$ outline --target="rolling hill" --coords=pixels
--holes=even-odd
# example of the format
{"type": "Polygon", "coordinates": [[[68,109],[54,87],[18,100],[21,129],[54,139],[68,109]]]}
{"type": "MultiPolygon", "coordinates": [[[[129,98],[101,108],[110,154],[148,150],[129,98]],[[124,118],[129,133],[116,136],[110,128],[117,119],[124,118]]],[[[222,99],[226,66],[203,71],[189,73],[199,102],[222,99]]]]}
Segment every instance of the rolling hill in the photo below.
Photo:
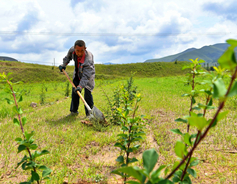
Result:
{"type": "MultiPolygon", "coordinates": [[[[155,63],[143,63],[121,64],[106,65],[102,64],[95,64],[96,74],[96,79],[123,79],[131,76],[131,73],[133,73],[135,77],[141,78],[148,77],[156,77],[175,76],[187,74],[188,70],[182,70],[182,66],[187,65],[187,62],[157,62],[155,63]]],[[[13,82],[21,81],[28,83],[35,83],[45,81],[67,81],[67,80],[63,73],[61,73],[57,67],[43,65],[26,63],[10,61],[0,61],[0,73],[6,72],[6,74],[10,72],[12,73],[11,77],[13,77],[13,82]]],[[[67,66],[66,71],[71,78],[73,76],[74,66],[67,66]]]]}
{"type": "Polygon", "coordinates": [[[218,58],[222,55],[229,45],[226,43],[219,43],[217,44],[206,46],[201,47],[203,48],[198,49],[194,48],[190,48],[180,53],[164,57],[155,59],[149,59],[144,62],[164,62],[183,61],[189,61],[189,59],[195,59],[197,58],[205,60],[208,63],[214,64],[216,63],[218,58]]]}

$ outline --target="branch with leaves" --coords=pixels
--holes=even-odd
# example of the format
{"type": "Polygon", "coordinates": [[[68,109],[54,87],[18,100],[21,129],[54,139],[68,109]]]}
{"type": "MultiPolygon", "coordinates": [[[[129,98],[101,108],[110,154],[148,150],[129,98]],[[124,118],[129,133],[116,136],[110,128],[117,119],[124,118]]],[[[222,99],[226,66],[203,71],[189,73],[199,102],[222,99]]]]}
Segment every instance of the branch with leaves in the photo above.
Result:
{"type": "Polygon", "coordinates": [[[39,184],[44,180],[49,179],[49,175],[51,174],[52,170],[45,166],[40,164],[36,163],[36,158],[37,158],[46,154],[49,154],[49,151],[45,150],[32,152],[32,150],[36,150],[38,146],[34,142],[33,136],[34,134],[34,130],[30,133],[24,130],[24,126],[27,122],[27,118],[25,117],[21,117],[23,113],[22,108],[18,105],[23,99],[21,93],[17,101],[17,95],[18,95],[13,89],[13,85],[14,85],[20,82],[15,83],[11,82],[11,79],[7,79],[11,73],[6,74],[4,73],[0,74],[0,78],[5,84],[9,86],[9,87],[5,86],[5,91],[7,95],[11,95],[13,98],[13,100],[6,98],[5,99],[9,105],[15,104],[14,108],[13,109],[17,116],[17,118],[14,118],[13,122],[15,125],[20,127],[22,134],[23,138],[18,137],[14,140],[18,143],[18,153],[25,151],[28,155],[29,156],[25,155],[19,163],[18,163],[16,168],[20,167],[21,166],[23,170],[31,170],[31,178],[29,181],[25,182],[21,182],[20,184],[30,184],[36,182],[39,184]],[[39,174],[39,171],[42,172],[42,176],[40,178],[39,174]]]}

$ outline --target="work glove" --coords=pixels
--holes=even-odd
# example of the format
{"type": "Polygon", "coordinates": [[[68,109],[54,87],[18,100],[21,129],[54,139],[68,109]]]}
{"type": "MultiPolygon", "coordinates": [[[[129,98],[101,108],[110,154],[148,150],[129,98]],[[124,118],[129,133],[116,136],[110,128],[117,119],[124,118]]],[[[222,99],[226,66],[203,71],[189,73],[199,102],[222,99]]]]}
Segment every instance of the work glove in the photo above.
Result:
{"type": "Polygon", "coordinates": [[[77,88],[72,88],[74,89],[74,93],[78,94],[77,93],[78,90],[81,94],[82,89],[79,85],[77,88]]]}
{"type": "Polygon", "coordinates": [[[59,65],[59,69],[61,73],[63,68],[65,70],[67,68],[61,65],[59,65]]]}

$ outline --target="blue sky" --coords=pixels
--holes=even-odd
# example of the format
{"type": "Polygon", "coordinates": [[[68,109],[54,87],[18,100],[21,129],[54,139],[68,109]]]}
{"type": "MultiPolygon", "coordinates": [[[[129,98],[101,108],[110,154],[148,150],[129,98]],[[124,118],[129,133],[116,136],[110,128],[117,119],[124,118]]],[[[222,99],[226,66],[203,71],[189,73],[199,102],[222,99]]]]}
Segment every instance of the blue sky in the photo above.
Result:
{"type": "Polygon", "coordinates": [[[126,63],[143,62],[148,59],[160,58],[169,55],[178,53],[192,47],[199,48],[206,45],[211,45],[217,43],[224,43],[227,39],[232,38],[237,39],[237,1],[231,0],[227,1],[221,0],[181,0],[168,0],[164,1],[154,0],[121,0],[119,1],[111,0],[17,0],[0,0],[0,18],[1,22],[0,31],[0,56],[9,56],[23,62],[27,62],[50,65],[55,61],[57,65],[61,64],[69,48],[74,45],[74,42],[79,39],[83,39],[87,45],[87,49],[91,51],[94,55],[95,63],[117,63],[121,64],[126,63]]]}

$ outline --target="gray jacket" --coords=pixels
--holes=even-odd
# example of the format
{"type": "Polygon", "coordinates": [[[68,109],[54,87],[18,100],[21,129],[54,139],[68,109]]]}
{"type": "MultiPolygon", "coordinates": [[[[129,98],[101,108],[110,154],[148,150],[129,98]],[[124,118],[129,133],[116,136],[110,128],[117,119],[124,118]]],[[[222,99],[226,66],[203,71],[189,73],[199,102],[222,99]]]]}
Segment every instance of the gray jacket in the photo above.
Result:
{"type": "MultiPolygon", "coordinates": [[[[86,88],[91,91],[94,89],[95,83],[95,72],[94,61],[92,53],[86,50],[86,52],[85,59],[83,64],[81,64],[82,68],[82,77],[81,77],[79,85],[83,88],[86,88]]],[[[71,47],[68,52],[68,54],[64,57],[62,66],[66,67],[71,60],[73,59],[75,64],[75,67],[73,75],[73,80],[77,74],[78,76],[78,72],[77,72],[79,69],[77,67],[78,64],[77,57],[74,51],[74,47],[71,47]]]]}

